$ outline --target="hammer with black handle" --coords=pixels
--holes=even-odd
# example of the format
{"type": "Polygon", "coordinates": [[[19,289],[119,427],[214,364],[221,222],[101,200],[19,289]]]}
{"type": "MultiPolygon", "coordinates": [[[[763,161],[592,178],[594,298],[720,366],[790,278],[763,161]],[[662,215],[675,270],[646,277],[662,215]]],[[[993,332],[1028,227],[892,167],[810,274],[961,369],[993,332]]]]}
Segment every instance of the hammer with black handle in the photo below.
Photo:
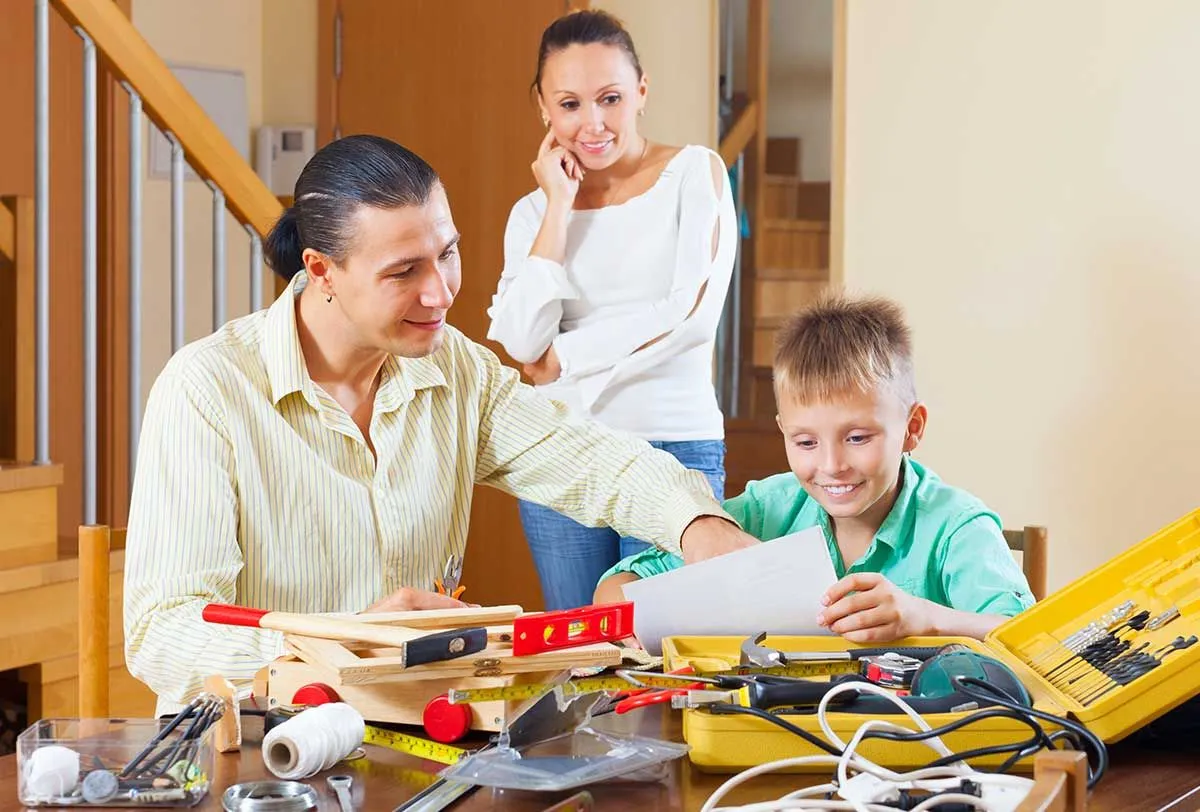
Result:
{"type": "Polygon", "coordinates": [[[202,611],[203,620],[211,623],[261,628],[318,638],[343,641],[359,641],[382,647],[400,649],[404,667],[441,661],[479,652],[487,646],[487,629],[483,626],[430,633],[400,626],[385,626],[359,621],[308,614],[280,612],[223,604],[207,604],[202,611]]]}

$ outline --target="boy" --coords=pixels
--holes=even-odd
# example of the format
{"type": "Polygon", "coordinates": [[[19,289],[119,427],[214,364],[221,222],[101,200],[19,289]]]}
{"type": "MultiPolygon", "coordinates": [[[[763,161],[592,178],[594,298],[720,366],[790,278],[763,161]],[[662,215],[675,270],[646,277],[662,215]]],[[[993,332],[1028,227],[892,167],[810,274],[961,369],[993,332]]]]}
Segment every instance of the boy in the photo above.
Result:
{"type": "MultiPolygon", "coordinates": [[[[793,318],[779,333],[774,368],[778,418],[792,472],[749,483],[744,493],[725,502],[725,509],[751,534],[765,541],[821,525],[839,581],[823,596],[817,623],[855,643],[882,642],[917,635],[981,637],[1034,602],[1029,587],[1006,545],[998,517],[971,494],[948,485],[907,455],[919,445],[926,425],[927,408],[916,398],[909,331],[899,306],[881,298],[858,298],[829,294],[793,318]]],[[[652,550],[624,559],[604,575],[596,591],[596,603],[622,600],[621,585],[683,565],[681,559],[666,552],[652,550]]]]}

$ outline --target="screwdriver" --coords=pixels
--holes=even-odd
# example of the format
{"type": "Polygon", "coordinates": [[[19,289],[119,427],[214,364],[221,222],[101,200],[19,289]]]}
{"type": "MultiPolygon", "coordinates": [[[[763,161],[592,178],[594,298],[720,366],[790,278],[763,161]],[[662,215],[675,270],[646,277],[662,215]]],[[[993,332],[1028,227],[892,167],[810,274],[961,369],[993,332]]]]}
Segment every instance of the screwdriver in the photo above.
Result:
{"type": "MultiPolygon", "coordinates": [[[[740,687],[729,690],[694,690],[672,697],[671,706],[676,709],[693,708],[716,703],[724,703],[763,710],[782,707],[800,707],[817,705],[833,686],[847,682],[868,682],[859,674],[849,674],[827,681],[816,681],[778,677],[759,676],[754,679],[746,679],[740,687]]],[[[848,693],[836,696],[832,705],[840,701],[849,701],[853,695],[848,693]]]]}

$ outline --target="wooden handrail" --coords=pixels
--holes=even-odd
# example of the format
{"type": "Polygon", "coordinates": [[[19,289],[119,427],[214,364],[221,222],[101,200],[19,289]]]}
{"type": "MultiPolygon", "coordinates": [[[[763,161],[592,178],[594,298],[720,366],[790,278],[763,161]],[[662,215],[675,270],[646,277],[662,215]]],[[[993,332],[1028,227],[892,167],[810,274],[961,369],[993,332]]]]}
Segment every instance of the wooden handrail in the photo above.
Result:
{"type": "Polygon", "coordinates": [[[229,209],[239,221],[250,226],[261,236],[265,236],[282,211],[280,203],[122,12],[112,0],[51,0],[52,5],[67,22],[86,31],[115,74],[132,86],[142,98],[144,111],[161,130],[173,133],[183,146],[192,167],[203,179],[211,181],[224,192],[229,209]]]}
{"type": "Polygon", "coordinates": [[[16,263],[16,234],[15,230],[16,224],[14,215],[7,204],[7,199],[0,200],[0,259],[16,263]]]}
{"type": "Polygon", "coordinates": [[[746,148],[756,132],[758,117],[758,103],[751,99],[741,111],[737,119],[720,143],[718,153],[728,169],[732,168],[738,157],[746,148]]]}

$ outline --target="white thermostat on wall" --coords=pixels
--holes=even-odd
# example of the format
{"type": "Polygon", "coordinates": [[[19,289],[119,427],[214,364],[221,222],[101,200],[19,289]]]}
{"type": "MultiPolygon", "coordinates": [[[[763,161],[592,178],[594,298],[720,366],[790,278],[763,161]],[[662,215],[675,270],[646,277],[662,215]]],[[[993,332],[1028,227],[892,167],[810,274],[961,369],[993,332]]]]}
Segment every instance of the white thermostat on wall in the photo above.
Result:
{"type": "Polygon", "coordinates": [[[256,171],[272,193],[278,196],[291,196],[300,173],[315,151],[315,128],[307,125],[286,125],[276,126],[264,125],[258,129],[256,147],[256,171]]]}

